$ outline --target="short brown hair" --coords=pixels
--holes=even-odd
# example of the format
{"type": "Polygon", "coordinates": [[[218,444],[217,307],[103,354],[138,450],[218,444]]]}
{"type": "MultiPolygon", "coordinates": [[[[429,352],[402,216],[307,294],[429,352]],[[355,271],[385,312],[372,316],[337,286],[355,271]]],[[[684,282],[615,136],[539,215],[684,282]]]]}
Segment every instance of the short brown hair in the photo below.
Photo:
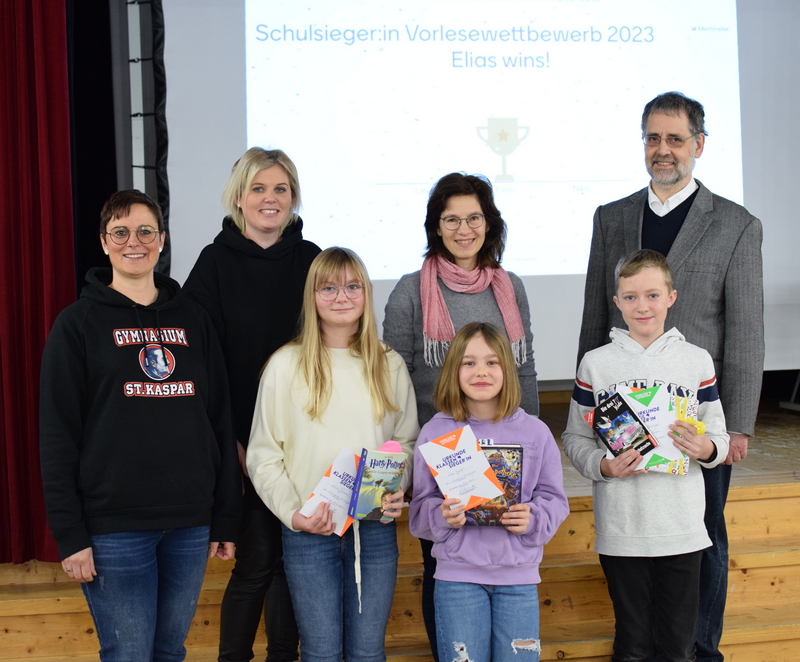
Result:
{"type": "Polygon", "coordinates": [[[163,216],[159,204],[146,194],[136,189],[114,192],[104,204],[100,214],[100,227],[99,232],[102,236],[106,233],[108,224],[112,219],[119,219],[130,215],[131,207],[135,204],[141,204],[147,207],[154,217],[157,223],[157,231],[164,232],[163,216]]]}
{"type": "Polygon", "coordinates": [[[466,403],[466,397],[460,387],[459,374],[461,362],[469,341],[477,336],[482,336],[497,357],[503,372],[503,385],[499,393],[498,410],[493,423],[511,415],[521,404],[521,388],[517,371],[508,337],[494,325],[480,322],[474,322],[464,326],[455,336],[451,343],[434,390],[434,405],[436,409],[451,416],[457,421],[466,421],[469,415],[466,403]]]}
{"type": "Polygon", "coordinates": [[[620,259],[615,269],[615,293],[619,288],[619,279],[631,277],[639,273],[645,268],[651,267],[660,269],[664,277],[665,283],[668,291],[671,292],[675,289],[673,283],[671,272],[666,258],[659,252],[647,249],[642,249],[620,259]]]}
{"type": "Polygon", "coordinates": [[[692,135],[695,137],[701,134],[708,135],[704,121],[704,108],[699,102],[676,91],[671,91],[659,95],[646,104],[642,115],[641,126],[643,137],[647,129],[647,124],[651,114],[658,113],[677,116],[684,112],[687,117],[692,135]]]}

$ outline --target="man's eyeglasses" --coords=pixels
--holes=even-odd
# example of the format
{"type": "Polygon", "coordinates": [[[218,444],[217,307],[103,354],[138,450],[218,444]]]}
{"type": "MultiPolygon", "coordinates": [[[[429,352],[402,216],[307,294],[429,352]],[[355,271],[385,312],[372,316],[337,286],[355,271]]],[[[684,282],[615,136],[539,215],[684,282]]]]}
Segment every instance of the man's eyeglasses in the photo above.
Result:
{"type": "Polygon", "coordinates": [[[474,229],[481,227],[485,218],[484,214],[474,214],[465,218],[461,218],[456,216],[449,216],[440,218],[446,229],[454,231],[459,229],[463,221],[466,221],[468,227],[474,229]]]}
{"type": "Polygon", "coordinates": [[[316,291],[322,301],[334,301],[338,296],[339,290],[343,290],[348,299],[356,299],[363,295],[364,286],[360,284],[352,283],[344,286],[331,286],[331,285],[316,289],[316,291]]]}
{"type": "MultiPolygon", "coordinates": [[[[136,235],[139,241],[144,244],[148,244],[153,242],[160,232],[150,226],[143,226],[133,231],[136,235]]],[[[118,227],[109,232],[104,233],[110,236],[112,242],[118,245],[124,245],[128,240],[131,232],[128,228],[122,227],[118,227]]]]}
{"type": "Polygon", "coordinates": [[[642,140],[645,146],[650,147],[658,147],[662,141],[666,142],[669,147],[676,148],[682,147],[685,143],[698,134],[693,134],[686,138],[674,135],[669,135],[664,138],[655,134],[647,134],[642,137],[642,140]]]}

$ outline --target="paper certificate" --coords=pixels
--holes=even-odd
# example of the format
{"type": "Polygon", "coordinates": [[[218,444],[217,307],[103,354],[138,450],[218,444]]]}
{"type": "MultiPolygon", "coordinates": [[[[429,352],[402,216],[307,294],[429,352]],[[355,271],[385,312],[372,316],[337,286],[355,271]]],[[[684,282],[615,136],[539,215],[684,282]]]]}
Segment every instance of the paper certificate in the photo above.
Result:
{"type": "Polygon", "coordinates": [[[425,460],[442,493],[445,498],[458,498],[466,509],[473,508],[503,494],[502,488],[478,442],[472,429],[468,425],[417,447],[425,460]]]}
{"type": "Polygon", "coordinates": [[[674,398],[668,393],[666,385],[658,385],[647,389],[641,390],[630,389],[624,396],[639,417],[659,443],[658,447],[642,459],[637,468],[656,472],[669,473],[676,475],[687,475],[689,468],[689,458],[673,444],[673,440],[669,436],[669,426],[679,417],[674,407],[674,398]]]}
{"type": "Polygon", "coordinates": [[[300,514],[309,517],[315,513],[320,503],[330,503],[336,535],[342,536],[352,523],[354,518],[348,516],[348,511],[353,493],[354,482],[357,471],[359,456],[347,449],[343,449],[318,483],[310,497],[300,510],[300,514]]]}

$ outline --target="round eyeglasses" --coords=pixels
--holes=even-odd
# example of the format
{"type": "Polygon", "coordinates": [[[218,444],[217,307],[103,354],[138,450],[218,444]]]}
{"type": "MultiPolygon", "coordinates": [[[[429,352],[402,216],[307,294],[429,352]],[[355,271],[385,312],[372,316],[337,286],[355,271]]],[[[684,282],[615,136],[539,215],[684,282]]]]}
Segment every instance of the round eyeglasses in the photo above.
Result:
{"type": "Polygon", "coordinates": [[[334,286],[330,285],[315,289],[321,300],[329,302],[336,299],[340,290],[344,291],[345,294],[348,299],[356,299],[363,295],[364,286],[360,284],[353,283],[343,286],[334,286]]]}
{"type": "Polygon", "coordinates": [[[468,227],[474,229],[481,227],[485,218],[484,214],[474,214],[464,218],[453,216],[441,217],[440,219],[443,223],[446,229],[454,231],[459,229],[463,221],[466,221],[468,227]]]}
{"type": "Polygon", "coordinates": [[[160,232],[150,226],[143,226],[132,231],[124,227],[118,227],[109,232],[104,233],[110,236],[112,242],[118,245],[124,245],[128,241],[131,231],[135,233],[139,241],[144,244],[148,244],[153,242],[160,232]]]}

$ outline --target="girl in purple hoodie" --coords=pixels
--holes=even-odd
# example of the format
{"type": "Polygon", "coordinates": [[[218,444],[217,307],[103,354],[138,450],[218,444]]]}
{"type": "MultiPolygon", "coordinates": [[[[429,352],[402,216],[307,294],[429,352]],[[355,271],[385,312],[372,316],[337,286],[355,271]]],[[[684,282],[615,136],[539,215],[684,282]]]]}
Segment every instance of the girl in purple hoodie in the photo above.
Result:
{"type": "Polygon", "coordinates": [[[509,342],[503,333],[488,323],[469,323],[453,338],[434,392],[434,405],[439,412],[421,430],[417,446],[469,424],[478,439],[485,444],[521,446],[522,472],[519,500],[503,513],[497,526],[464,526],[473,520],[456,498],[444,499],[421,453],[415,453],[414,494],[410,510],[410,529],[415,536],[433,541],[433,555],[436,559],[435,600],[439,660],[478,660],[494,662],[521,662],[517,652],[526,651],[525,660],[538,662],[541,648],[539,637],[538,569],[544,544],[551,539],[570,510],[564,490],[559,450],[546,424],[520,410],[520,386],[509,342]]]}

